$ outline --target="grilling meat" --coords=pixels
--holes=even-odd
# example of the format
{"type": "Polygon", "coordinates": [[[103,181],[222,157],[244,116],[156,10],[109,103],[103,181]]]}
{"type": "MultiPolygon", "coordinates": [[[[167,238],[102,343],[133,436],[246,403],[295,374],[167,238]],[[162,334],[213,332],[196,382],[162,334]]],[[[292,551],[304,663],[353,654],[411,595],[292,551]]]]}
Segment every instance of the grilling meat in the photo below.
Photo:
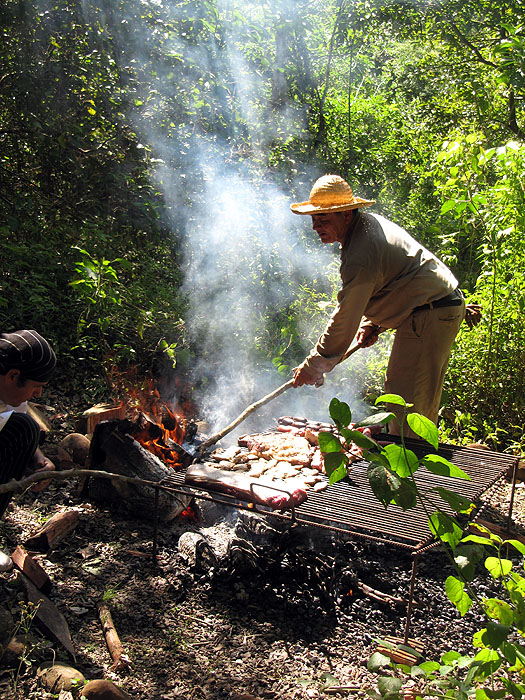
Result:
{"type": "Polygon", "coordinates": [[[264,459],[275,459],[293,464],[306,466],[310,464],[312,456],[312,449],[310,444],[305,437],[291,433],[271,433],[269,434],[263,434],[245,435],[238,438],[238,444],[247,447],[251,452],[264,459]]]}
{"type": "MultiPolygon", "coordinates": [[[[262,488],[264,484],[295,494],[294,501],[296,505],[302,501],[309,489],[319,491],[328,488],[329,482],[324,472],[324,459],[319,447],[319,435],[320,431],[331,432],[342,441],[335,425],[286,416],[278,419],[277,431],[273,432],[244,435],[238,438],[238,445],[233,445],[225,449],[220,447],[213,451],[203,466],[211,471],[215,476],[214,480],[217,484],[222,478],[227,483],[239,477],[241,485],[247,478],[249,487],[250,482],[256,483],[262,488]]],[[[360,448],[353,444],[346,450],[350,463],[361,459],[363,455],[360,448]]],[[[270,502],[282,503],[282,497],[276,494],[274,498],[268,488],[270,502]]],[[[291,507],[284,504],[270,507],[291,507]]],[[[265,494],[264,505],[269,505],[265,494]]],[[[222,488],[228,489],[231,484],[222,488]]]]}
{"type": "Polygon", "coordinates": [[[302,503],[307,497],[306,491],[295,483],[287,485],[283,482],[272,484],[256,480],[246,475],[218,469],[205,465],[194,465],[188,468],[185,477],[185,483],[206,488],[230,495],[245,501],[252,502],[274,509],[281,510],[302,503]]]}

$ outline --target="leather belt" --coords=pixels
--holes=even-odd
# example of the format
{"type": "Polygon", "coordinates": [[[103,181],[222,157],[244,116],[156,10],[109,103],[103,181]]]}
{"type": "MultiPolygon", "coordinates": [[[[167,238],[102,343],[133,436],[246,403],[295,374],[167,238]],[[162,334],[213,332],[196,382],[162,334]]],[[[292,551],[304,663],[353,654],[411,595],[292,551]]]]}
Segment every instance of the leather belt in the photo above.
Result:
{"type": "Polygon", "coordinates": [[[457,288],[444,297],[434,301],[414,308],[414,311],[425,310],[435,308],[457,306],[461,305],[463,302],[463,295],[460,289],[457,288]]]}

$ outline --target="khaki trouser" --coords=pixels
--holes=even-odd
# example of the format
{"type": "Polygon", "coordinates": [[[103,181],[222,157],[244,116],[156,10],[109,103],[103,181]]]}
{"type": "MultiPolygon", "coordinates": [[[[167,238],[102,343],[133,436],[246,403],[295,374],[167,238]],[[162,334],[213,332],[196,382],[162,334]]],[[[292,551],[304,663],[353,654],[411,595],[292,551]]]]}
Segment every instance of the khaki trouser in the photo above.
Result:
{"type": "MultiPolygon", "coordinates": [[[[397,329],[387,369],[385,381],[385,393],[397,394],[415,406],[408,412],[418,412],[437,423],[445,372],[448,364],[452,346],[465,314],[465,306],[464,301],[461,305],[416,311],[397,329]]],[[[389,423],[389,433],[400,435],[400,426],[397,420],[389,423]]],[[[418,437],[405,426],[404,433],[405,437],[418,437]]],[[[387,409],[398,414],[400,407],[389,404],[387,409]]]]}

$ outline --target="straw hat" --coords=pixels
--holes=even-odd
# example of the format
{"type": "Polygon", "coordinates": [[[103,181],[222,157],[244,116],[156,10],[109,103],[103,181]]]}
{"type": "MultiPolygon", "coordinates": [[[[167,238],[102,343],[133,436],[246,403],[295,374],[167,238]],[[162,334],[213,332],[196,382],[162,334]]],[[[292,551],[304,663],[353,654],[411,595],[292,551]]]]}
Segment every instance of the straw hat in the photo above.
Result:
{"type": "Polygon", "coordinates": [[[307,214],[339,212],[370,206],[374,204],[376,200],[367,200],[354,196],[349,184],[342,178],[336,175],[325,175],[318,179],[314,184],[311,190],[309,200],[305,202],[292,204],[290,209],[297,214],[307,214]]]}

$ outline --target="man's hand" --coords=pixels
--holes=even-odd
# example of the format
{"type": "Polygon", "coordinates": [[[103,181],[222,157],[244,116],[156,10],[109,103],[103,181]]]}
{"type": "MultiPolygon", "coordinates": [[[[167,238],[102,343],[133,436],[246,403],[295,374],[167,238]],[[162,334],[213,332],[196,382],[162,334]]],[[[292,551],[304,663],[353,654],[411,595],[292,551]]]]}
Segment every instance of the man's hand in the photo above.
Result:
{"type": "Polygon", "coordinates": [[[312,373],[306,366],[301,365],[294,369],[294,381],[293,385],[295,389],[306,384],[311,385],[321,386],[324,381],[322,374],[320,377],[317,373],[312,373]]]}
{"type": "Polygon", "coordinates": [[[362,347],[369,347],[373,345],[378,340],[379,334],[379,326],[373,325],[364,325],[359,328],[356,337],[356,343],[362,347]]]}
{"type": "MultiPolygon", "coordinates": [[[[55,471],[55,466],[52,461],[43,454],[40,449],[37,449],[34,456],[32,473],[38,473],[48,471],[55,471]]],[[[52,482],[49,480],[43,480],[32,485],[30,490],[33,492],[39,492],[48,486],[52,482]]]]}
{"type": "Polygon", "coordinates": [[[470,331],[471,330],[480,323],[482,315],[482,306],[477,304],[466,304],[466,310],[465,321],[470,331]]]}

